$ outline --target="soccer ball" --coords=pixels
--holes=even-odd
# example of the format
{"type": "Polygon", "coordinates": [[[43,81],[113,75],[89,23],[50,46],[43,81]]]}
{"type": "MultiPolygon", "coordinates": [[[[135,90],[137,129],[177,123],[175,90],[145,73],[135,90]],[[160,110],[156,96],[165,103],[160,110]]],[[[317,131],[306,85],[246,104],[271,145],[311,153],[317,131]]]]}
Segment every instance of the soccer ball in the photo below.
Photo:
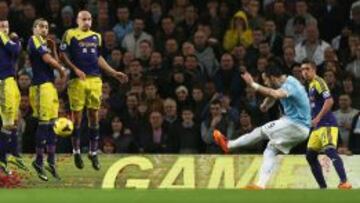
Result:
{"type": "Polygon", "coordinates": [[[62,117],[57,119],[56,119],[55,123],[54,121],[53,129],[56,135],[62,137],[67,137],[71,135],[73,131],[74,127],[73,122],[70,120],[64,117],[62,117]]]}

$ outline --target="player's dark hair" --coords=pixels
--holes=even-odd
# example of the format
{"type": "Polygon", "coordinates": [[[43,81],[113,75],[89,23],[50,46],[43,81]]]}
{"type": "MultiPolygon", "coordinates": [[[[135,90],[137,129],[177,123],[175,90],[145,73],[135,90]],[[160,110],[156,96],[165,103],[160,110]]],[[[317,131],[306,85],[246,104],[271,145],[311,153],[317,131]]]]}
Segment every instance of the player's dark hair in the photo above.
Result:
{"type": "Polygon", "coordinates": [[[5,17],[1,17],[0,20],[0,22],[7,21],[9,20],[5,17]]]}
{"type": "Polygon", "coordinates": [[[306,64],[311,66],[312,68],[316,70],[316,66],[315,62],[314,62],[310,60],[306,59],[304,60],[303,60],[302,64],[306,64]]]}
{"type": "Polygon", "coordinates": [[[280,67],[273,65],[270,66],[265,69],[265,72],[266,76],[271,77],[269,76],[279,77],[283,75],[284,74],[280,67]]]}
{"type": "Polygon", "coordinates": [[[34,28],[42,22],[47,22],[47,20],[43,18],[39,18],[35,20],[33,24],[33,28],[34,28]]]}

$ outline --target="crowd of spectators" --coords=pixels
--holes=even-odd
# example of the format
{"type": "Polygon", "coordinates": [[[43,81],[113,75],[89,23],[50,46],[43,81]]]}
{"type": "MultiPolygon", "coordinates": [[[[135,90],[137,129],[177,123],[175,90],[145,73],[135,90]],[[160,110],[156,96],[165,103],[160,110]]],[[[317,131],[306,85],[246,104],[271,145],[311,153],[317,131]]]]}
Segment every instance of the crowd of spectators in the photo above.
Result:
{"type": "MultiPolygon", "coordinates": [[[[31,116],[28,93],[31,84],[32,70],[26,50],[26,43],[32,32],[32,22],[39,17],[43,17],[50,22],[50,37],[60,44],[62,36],[67,29],[76,27],[76,15],[79,10],[84,9],[91,11],[93,18],[93,30],[102,34],[103,43],[102,53],[111,66],[128,74],[129,82],[123,85],[103,74],[102,104],[99,113],[100,121],[101,149],[103,153],[221,153],[219,147],[213,143],[212,132],[214,128],[221,130],[230,139],[236,138],[281,115],[279,103],[267,113],[262,113],[258,108],[263,98],[251,88],[246,86],[239,73],[247,70],[261,83],[261,73],[270,65],[280,66],[284,73],[294,76],[306,85],[301,75],[300,64],[305,58],[316,62],[318,74],[324,78],[330,89],[335,102],[333,107],[340,129],[340,142],[338,150],[344,154],[360,153],[360,35],[360,1],[340,0],[130,0],[14,0],[8,1],[0,0],[0,17],[8,17],[12,31],[17,33],[23,40],[23,52],[17,64],[17,79],[21,94],[21,116],[19,128],[21,152],[34,153],[36,120],[31,116]]],[[[68,85],[60,80],[54,80],[60,99],[59,116],[69,116],[69,110],[66,89],[68,85]]],[[[71,152],[70,138],[58,138],[58,152],[65,153],[71,152]]],[[[238,150],[233,153],[261,153],[266,143],[259,144],[238,150]]],[[[82,142],[86,148],[87,123],[85,119],[82,130],[82,142]]],[[[304,153],[305,143],[295,149],[292,153],[304,153]]]]}

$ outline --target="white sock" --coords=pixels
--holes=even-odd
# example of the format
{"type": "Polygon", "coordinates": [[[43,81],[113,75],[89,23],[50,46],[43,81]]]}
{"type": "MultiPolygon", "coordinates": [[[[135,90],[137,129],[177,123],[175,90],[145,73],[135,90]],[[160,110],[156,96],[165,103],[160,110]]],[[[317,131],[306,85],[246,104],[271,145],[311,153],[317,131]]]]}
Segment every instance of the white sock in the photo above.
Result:
{"type": "Polygon", "coordinates": [[[254,144],[266,138],[262,132],[261,129],[261,127],[258,127],[251,132],[247,134],[245,134],[235,140],[231,141],[231,139],[228,143],[228,147],[229,149],[234,148],[240,147],[248,145],[254,144]]]}
{"type": "Polygon", "coordinates": [[[257,185],[258,186],[265,188],[267,183],[270,178],[275,165],[276,165],[277,158],[277,154],[279,154],[279,150],[272,146],[270,146],[268,145],[263,154],[263,160],[261,168],[259,174],[259,179],[257,185]]]}
{"type": "Polygon", "coordinates": [[[80,154],[81,153],[80,149],[77,150],[73,149],[73,154],[80,154]]]}

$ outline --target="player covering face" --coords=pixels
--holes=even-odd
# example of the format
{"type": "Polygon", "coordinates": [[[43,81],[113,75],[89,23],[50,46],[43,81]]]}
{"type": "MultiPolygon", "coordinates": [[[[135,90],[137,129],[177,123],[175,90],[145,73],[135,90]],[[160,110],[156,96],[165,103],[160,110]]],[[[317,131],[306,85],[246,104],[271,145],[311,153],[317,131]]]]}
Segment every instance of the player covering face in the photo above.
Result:
{"type": "Polygon", "coordinates": [[[41,180],[45,181],[49,180],[44,170],[43,155],[44,157],[45,148],[48,156],[47,161],[48,165],[45,167],[55,179],[60,179],[56,169],[55,155],[56,147],[56,138],[53,129],[53,123],[56,118],[58,118],[58,111],[59,105],[57,91],[54,85],[55,76],[54,73],[54,69],[58,71],[62,80],[66,80],[65,68],[56,60],[57,52],[55,43],[51,40],[47,39],[48,33],[48,22],[42,18],[35,20],[33,27],[33,36],[31,36],[28,42],[28,49],[29,57],[33,71],[32,85],[29,92],[30,103],[33,110],[33,116],[38,119],[38,124],[36,132],[36,155],[35,159],[32,163],[32,165],[41,180]]]}
{"type": "Polygon", "coordinates": [[[0,115],[2,122],[2,126],[0,130],[0,170],[7,174],[11,173],[7,166],[8,163],[12,163],[21,169],[27,170],[27,168],[24,164],[17,149],[17,129],[18,111],[20,103],[20,94],[18,86],[15,79],[15,64],[21,50],[21,44],[16,33],[9,34],[9,23],[7,19],[0,19],[0,115]]]}
{"type": "Polygon", "coordinates": [[[334,102],[329,89],[325,81],[316,74],[316,65],[309,61],[307,61],[302,64],[301,69],[302,75],[309,84],[309,91],[308,89],[312,110],[312,129],[308,143],[307,148],[306,158],[311,168],[311,170],[320,188],[326,188],[327,186],[323,175],[322,168],[317,157],[322,150],[331,160],[340,180],[339,189],[349,189],[353,186],[347,182],[347,177],[344,168],[343,162],[336,149],[338,137],[338,129],[336,119],[331,110],[334,102]]]}

